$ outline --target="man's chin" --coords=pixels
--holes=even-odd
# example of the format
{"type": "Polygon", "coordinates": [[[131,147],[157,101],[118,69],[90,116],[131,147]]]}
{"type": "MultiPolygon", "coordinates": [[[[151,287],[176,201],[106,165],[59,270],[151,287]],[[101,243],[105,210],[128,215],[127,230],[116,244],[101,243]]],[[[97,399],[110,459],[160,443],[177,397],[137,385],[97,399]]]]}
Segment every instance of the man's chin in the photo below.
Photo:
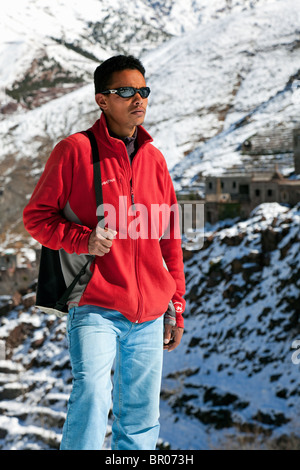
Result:
{"type": "Polygon", "coordinates": [[[145,119],[145,114],[142,114],[144,115],[135,120],[135,125],[138,126],[143,124],[145,119]]]}

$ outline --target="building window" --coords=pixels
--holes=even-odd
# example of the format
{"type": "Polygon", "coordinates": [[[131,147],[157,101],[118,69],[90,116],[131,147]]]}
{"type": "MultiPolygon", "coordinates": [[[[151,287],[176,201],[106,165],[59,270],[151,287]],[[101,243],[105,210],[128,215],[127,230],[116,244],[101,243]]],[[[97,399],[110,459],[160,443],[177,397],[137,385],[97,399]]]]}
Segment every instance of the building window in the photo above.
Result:
{"type": "Polygon", "coordinates": [[[210,182],[208,183],[208,187],[211,191],[213,189],[213,185],[212,182],[210,182]]]}
{"type": "Polygon", "coordinates": [[[268,189],[267,191],[267,195],[268,197],[272,197],[273,193],[272,189],[268,189]]]}
{"type": "Polygon", "coordinates": [[[235,180],[232,184],[233,189],[237,188],[236,187],[236,183],[235,180]]]}
{"type": "Polygon", "coordinates": [[[248,195],[249,193],[249,185],[245,184],[244,185],[240,185],[239,188],[239,190],[240,194],[244,195],[248,195]]]}
{"type": "Polygon", "coordinates": [[[255,189],[255,195],[256,197],[260,197],[260,189],[255,189]]]}

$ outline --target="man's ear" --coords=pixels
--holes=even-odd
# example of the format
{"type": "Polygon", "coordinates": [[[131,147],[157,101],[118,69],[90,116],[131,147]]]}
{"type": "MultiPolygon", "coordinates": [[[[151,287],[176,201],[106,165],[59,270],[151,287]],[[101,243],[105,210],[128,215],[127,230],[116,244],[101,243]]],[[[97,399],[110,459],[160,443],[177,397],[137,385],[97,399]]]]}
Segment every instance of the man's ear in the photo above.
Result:
{"type": "Polygon", "coordinates": [[[107,107],[106,96],[100,93],[97,93],[95,96],[95,98],[96,102],[101,109],[105,110],[107,107]]]}

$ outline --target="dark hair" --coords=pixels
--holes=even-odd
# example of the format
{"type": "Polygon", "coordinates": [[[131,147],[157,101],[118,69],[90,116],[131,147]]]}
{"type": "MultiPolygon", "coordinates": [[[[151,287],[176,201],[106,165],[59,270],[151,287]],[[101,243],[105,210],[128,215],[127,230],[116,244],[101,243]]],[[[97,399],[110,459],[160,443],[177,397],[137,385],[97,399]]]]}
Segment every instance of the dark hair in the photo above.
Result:
{"type": "Polygon", "coordinates": [[[145,77],[145,69],[140,60],[132,56],[118,55],[119,56],[114,56],[108,59],[96,68],[94,75],[95,94],[108,89],[112,76],[114,72],[120,71],[128,69],[137,70],[145,77]]]}

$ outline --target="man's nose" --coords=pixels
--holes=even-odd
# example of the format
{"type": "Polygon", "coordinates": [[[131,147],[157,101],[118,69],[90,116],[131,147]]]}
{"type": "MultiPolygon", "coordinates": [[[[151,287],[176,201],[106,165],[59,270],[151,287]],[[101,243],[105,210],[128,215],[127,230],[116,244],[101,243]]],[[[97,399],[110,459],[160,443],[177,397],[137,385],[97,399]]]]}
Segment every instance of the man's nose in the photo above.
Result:
{"type": "Polygon", "coordinates": [[[143,101],[143,99],[138,91],[137,91],[133,98],[133,102],[136,104],[137,103],[142,103],[143,101]]]}

